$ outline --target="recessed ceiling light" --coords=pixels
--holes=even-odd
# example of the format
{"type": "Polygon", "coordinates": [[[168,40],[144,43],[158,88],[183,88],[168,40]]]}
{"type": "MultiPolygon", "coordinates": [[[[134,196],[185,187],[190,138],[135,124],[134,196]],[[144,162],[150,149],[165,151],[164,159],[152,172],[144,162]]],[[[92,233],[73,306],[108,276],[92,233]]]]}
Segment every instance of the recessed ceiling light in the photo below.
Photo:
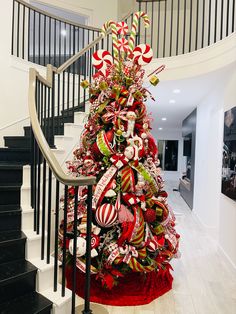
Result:
{"type": "Polygon", "coordinates": [[[172,99],[171,100],[170,98],[169,103],[172,104],[176,103],[176,100],[172,99]]]}
{"type": "Polygon", "coordinates": [[[162,130],[164,128],[160,127],[159,126],[158,130],[162,130]]]}
{"type": "Polygon", "coordinates": [[[164,117],[160,120],[165,121],[168,119],[164,117]]]}
{"type": "Polygon", "coordinates": [[[66,36],[67,33],[65,29],[63,29],[62,31],[61,29],[61,34],[62,36],[66,36]]]}
{"type": "Polygon", "coordinates": [[[173,93],[178,94],[181,92],[180,89],[175,89],[174,88],[173,93]]]}

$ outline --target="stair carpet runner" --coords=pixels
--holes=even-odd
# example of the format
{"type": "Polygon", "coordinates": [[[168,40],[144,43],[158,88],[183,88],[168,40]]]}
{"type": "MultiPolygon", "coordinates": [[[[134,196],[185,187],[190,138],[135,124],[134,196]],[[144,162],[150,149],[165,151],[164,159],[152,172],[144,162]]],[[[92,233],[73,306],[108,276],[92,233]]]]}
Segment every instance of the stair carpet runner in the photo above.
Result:
{"type": "Polygon", "coordinates": [[[30,128],[25,126],[25,136],[19,137],[4,137],[6,148],[0,148],[0,314],[47,314],[51,313],[52,307],[52,302],[47,299],[43,296],[36,292],[36,280],[37,268],[25,259],[26,236],[21,230],[21,214],[22,210],[20,204],[20,200],[23,171],[23,165],[29,164],[30,160],[30,128]]]}

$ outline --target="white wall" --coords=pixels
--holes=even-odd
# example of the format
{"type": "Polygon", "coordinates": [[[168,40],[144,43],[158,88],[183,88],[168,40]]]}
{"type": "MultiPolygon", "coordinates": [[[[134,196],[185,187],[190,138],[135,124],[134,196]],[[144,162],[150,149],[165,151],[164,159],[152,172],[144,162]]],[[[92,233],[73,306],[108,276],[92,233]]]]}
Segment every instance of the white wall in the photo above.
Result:
{"type": "Polygon", "coordinates": [[[197,109],[196,147],[195,176],[194,201],[194,206],[193,210],[201,222],[214,237],[222,248],[232,263],[236,268],[236,203],[221,194],[221,178],[222,156],[223,134],[223,122],[224,112],[236,104],[236,95],[235,91],[236,81],[236,77],[235,73],[236,67],[235,63],[226,69],[228,70],[223,72],[221,82],[202,100],[197,109]]]}
{"type": "MultiPolygon", "coordinates": [[[[220,220],[219,227],[219,242],[222,249],[227,255],[228,257],[236,267],[236,208],[236,202],[227,197],[221,193],[220,196],[220,205],[219,222],[220,220]]],[[[236,84],[236,65],[234,66],[234,72],[227,85],[225,90],[223,102],[224,106],[224,111],[226,111],[235,106],[236,106],[236,92],[235,88],[236,84]]]]}

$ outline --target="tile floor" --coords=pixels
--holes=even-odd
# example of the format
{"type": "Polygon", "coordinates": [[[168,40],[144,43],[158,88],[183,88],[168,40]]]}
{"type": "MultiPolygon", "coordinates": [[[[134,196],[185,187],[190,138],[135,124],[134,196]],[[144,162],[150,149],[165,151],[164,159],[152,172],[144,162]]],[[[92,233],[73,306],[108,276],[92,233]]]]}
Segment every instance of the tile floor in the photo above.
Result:
{"type": "MultiPolygon", "coordinates": [[[[169,181],[166,185],[166,189],[169,193],[169,203],[174,209],[176,213],[177,223],[177,229],[181,236],[181,245],[180,247],[182,255],[180,259],[172,261],[174,281],[172,290],[148,305],[133,307],[115,307],[107,306],[106,308],[110,314],[236,314],[236,272],[221,253],[218,248],[213,238],[209,236],[181,197],[178,192],[174,192],[172,188],[177,188],[177,184],[169,181]]],[[[78,300],[80,304],[82,300],[78,300]]]]}

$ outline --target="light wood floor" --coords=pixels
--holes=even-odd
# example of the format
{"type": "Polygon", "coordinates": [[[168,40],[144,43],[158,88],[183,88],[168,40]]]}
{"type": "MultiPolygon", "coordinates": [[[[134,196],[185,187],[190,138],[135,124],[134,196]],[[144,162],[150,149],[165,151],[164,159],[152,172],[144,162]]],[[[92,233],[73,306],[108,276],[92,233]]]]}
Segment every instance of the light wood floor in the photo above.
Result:
{"type": "MultiPolygon", "coordinates": [[[[236,314],[236,272],[228,262],[219,250],[213,238],[211,238],[197,220],[181,197],[178,192],[173,192],[172,189],[178,187],[169,182],[166,189],[169,193],[169,204],[175,209],[178,224],[177,229],[181,236],[181,258],[172,262],[174,280],[173,289],[169,292],[155,301],[145,306],[129,307],[115,307],[107,306],[106,308],[110,314],[236,314]]],[[[82,300],[78,300],[81,305],[82,300]]],[[[92,314],[101,314],[95,312],[92,314]]]]}

